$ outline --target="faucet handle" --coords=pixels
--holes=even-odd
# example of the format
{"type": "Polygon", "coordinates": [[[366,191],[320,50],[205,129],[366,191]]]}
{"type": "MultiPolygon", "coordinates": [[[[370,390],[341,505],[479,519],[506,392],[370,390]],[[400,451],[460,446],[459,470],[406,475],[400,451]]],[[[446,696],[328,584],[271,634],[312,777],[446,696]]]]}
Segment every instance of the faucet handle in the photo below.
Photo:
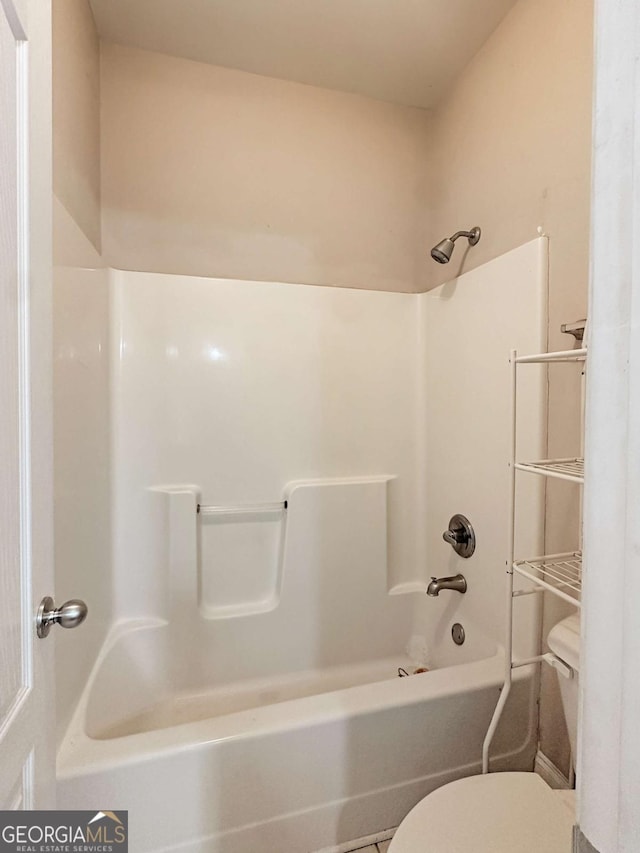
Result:
{"type": "Polygon", "coordinates": [[[460,542],[459,532],[448,529],[443,532],[442,536],[443,540],[454,547],[460,542]]]}
{"type": "Polygon", "coordinates": [[[476,541],[475,538],[475,533],[471,524],[467,518],[460,514],[456,514],[450,519],[448,528],[443,534],[444,541],[451,545],[458,555],[465,558],[469,557],[474,553],[476,541]]]}

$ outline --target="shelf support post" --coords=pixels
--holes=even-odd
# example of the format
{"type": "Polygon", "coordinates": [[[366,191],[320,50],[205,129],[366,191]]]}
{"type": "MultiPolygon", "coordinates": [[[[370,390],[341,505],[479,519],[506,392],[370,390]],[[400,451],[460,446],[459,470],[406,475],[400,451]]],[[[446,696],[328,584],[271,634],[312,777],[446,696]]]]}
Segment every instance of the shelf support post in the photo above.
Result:
{"type": "Polygon", "coordinates": [[[489,773],[489,750],[511,690],[512,682],[512,668],[513,638],[512,634],[513,612],[513,573],[515,538],[516,446],[517,382],[517,352],[514,348],[510,354],[510,402],[511,424],[510,451],[510,482],[507,555],[506,567],[507,575],[505,609],[504,684],[483,744],[482,763],[482,773],[489,773]]]}

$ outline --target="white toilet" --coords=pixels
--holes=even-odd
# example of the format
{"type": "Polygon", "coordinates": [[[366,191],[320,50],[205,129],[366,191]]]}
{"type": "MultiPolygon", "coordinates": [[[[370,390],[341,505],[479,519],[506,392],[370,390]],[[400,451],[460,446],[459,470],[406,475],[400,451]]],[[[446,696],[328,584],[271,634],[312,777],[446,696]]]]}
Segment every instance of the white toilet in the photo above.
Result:
{"type": "MultiPolygon", "coordinates": [[[[575,822],[574,792],[552,790],[537,774],[525,772],[507,772],[469,777],[446,785],[434,791],[417,804],[399,826],[389,848],[389,853],[515,853],[570,853],[572,846],[572,829],[575,822]]],[[[561,693],[573,755],[576,749],[580,625],[577,613],[560,622],[549,634],[548,643],[552,651],[572,668],[575,674],[572,679],[560,678],[561,693]]]]}

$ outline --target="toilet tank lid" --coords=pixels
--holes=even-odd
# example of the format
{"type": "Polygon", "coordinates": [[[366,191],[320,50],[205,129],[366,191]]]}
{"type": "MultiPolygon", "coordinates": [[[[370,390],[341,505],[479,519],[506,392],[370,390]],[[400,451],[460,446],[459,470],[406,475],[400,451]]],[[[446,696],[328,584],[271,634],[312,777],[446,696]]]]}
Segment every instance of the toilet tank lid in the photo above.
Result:
{"type": "Polygon", "coordinates": [[[572,614],[554,626],[549,633],[547,641],[549,648],[560,658],[575,670],[579,672],[580,666],[580,620],[578,614],[572,614]]]}

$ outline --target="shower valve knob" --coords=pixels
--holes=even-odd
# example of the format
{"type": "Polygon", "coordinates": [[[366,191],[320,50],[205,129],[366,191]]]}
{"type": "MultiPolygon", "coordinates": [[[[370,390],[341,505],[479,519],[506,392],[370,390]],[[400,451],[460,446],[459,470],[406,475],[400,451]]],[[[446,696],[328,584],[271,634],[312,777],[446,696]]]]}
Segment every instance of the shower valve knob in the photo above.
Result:
{"type": "Polygon", "coordinates": [[[444,541],[451,545],[458,555],[465,558],[469,557],[474,553],[476,542],[475,533],[471,524],[467,518],[460,514],[456,514],[450,519],[448,528],[443,534],[444,541]]]}
{"type": "Polygon", "coordinates": [[[53,599],[48,596],[43,598],[39,606],[36,617],[36,629],[38,638],[46,638],[52,625],[57,624],[65,628],[74,628],[80,625],[86,618],[88,610],[86,603],[81,600],[74,599],[67,601],[56,609],[53,599]]]}

